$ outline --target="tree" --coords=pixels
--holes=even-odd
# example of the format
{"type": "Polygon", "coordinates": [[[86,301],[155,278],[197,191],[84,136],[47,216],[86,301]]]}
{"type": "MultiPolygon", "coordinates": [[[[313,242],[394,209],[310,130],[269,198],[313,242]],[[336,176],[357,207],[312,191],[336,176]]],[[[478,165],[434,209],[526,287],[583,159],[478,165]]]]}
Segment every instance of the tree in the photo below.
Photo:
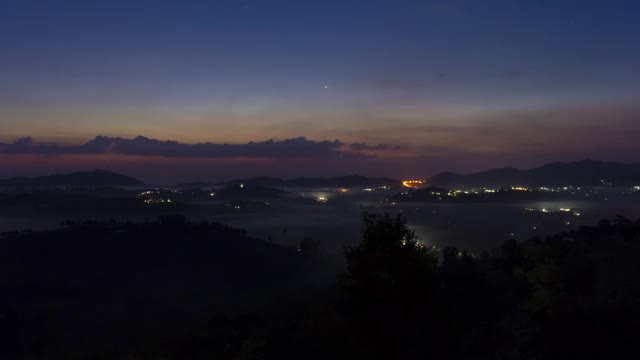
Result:
{"type": "Polygon", "coordinates": [[[364,228],[362,232],[362,241],[359,246],[346,249],[347,270],[343,284],[346,294],[348,314],[352,321],[355,333],[366,350],[378,356],[399,356],[403,354],[414,354],[422,350],[413,347],[423,343],[416,338],[425,336],[424,326],[434,300],[434,282],[437,266],[437,259],[424,245],[414,231],[410,230],[407,225],[407,219],[401,214],[396,216],[372,214],[365,212],[363,216],[364,228]]]}
{"type": "Polygon", "coordinates": [[[353,294],[366,293],[367,298],[388,299],[392,290],[394,294],[407,291],[414,292],[414,289],[427,287],[437,265],[437,259],[424,245],[419,237],[407,225],[407,219],[400,213],[394,219],[388,214],[382,215],[372,214],[365,212],[363,216],[364,227],[362,241],[359,246],[347,248],[344,253],[347,261],[347,271],[344,284],[353,294]]]}

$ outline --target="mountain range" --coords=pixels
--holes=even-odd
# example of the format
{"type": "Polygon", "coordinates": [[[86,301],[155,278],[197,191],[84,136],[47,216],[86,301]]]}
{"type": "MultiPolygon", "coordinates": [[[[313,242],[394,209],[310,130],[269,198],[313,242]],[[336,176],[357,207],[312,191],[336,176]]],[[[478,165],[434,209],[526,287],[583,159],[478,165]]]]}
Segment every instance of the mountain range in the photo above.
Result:
{"type": "Polygon", "coordinates": [[[144,183],[136,179],[123,175],[103,170],[75,172],[74,173],[36,177],[29,178],[25,177],[17,177],[8,179],[0,180],[0,189],[36,189],[59,188],[65,187],[70,188],[94,188],[117,187],[131,187],[144,185],[144,183]]]}
{"type": "Polygon", "coordinates": [[[444,172],[429,178],[430,185],[451,188],[496,187],[506,187],[515,185],[536,187],[543,186],[633,186],[640,185],[640,163],[629,164],[614,162],[607,162],[592,160],[562,163],[560,162],[550,163],[533,169],[523,170],[511,167],[500,168],[471,174],[459,174],[451,172],[444,172]]]}
{"type": "MultiPolygon", "coordinates": [[[[607,162],[592,160],[585,160],[576,162],[554,162],[536,168],[523,170],[512,167],[499,168],[477,173],[461,174],[450,172],[443,172],[434,176],[429,179],[430,185],[450,188],[497,187],[506,187],[518,185],[535,187],[544,186],[640,186],[640,163],[631,163],[607,162]]],[[[95,170],[37,177],[18,177],[0,180],[0,189],[19,189],[82,188],[131,187],[146,185],[137,179],[105,170],[95,170]]],[[[303,177],[292,179],[284,179],[276,177],[256,177],[248,179],[230,181],[220,185],[230,185],[243,183],[256,186],[276,188],[297,187],[356,187],[399,186],[399,181],[389,178],[375,178],[356,175],[329,178],[303,177]]]]}

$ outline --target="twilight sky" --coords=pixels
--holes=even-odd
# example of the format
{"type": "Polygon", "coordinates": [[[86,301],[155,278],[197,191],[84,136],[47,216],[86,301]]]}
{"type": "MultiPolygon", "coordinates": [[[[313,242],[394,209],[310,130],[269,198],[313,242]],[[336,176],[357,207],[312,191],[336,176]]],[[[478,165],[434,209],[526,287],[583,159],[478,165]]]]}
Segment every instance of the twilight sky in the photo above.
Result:
{"type": "Polygon", "coordinates": [[[548,162],[586,159],[640,161],[640,2],[628,0],[392,0],[384,1],[226,0],[174,1],[152,0],[1,0],[0,5],[0,177],[97,168],[107,168],[157,182],[224,179],[239,176],[266,175],[298,176],[355,173],[401,177],[425,177],[442,170],[472,171],[507,165],[529,167],[548,162]]]}

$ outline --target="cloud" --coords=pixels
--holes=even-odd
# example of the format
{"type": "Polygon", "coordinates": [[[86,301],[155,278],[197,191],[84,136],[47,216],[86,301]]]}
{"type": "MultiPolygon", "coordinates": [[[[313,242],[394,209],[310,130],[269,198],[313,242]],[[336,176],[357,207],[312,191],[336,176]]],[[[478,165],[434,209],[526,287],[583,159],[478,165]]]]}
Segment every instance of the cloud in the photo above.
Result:
{"type": "Polygon", "coordinates": [[[4,144],[0,143],[0,153],[11,154],[34,154],[32,153],[49,154],[54,153],[59,149],[55,146],[51,145],[35,145],[31,137],[24,137],[26,138],[21,138],[14,141],[10,144],[4,144]]]}
{"type": "Polygon", "coordinates": [[[387,144],[371,145],[366,144],[362,143],[353,143],[349,146],[351,150],[360,151],[379,151],[388,150],[389,146],[387,144]]]}
{"type": "Polygon", "coordinates": [[[165,141],[139,136],[132,139],[117,137],[97,136],[84,144],[69,146],[36,144],[30,137],[19,139],[9,144],[0,144],[0,153],[11,154],[39,154],[48,155],[71,154],[87,155],[92,154],[121,154],[143,156],[181,157],[210,158],[311,158],[316,157],[333,158],[337,157],[346,158],[373,157],[360,151],[368,150],[388,150],[397,148],[386,144],[378,145],[370,145],[362,143],[353,144],[347,146],[339,140],[331,141],[327,140],[319,141],[310,140],[304,137],[299,137],[276,141],[272,140],[242,144],[230,144],[206,143],[188,144],[169,140],[165,141]]]}
{"type": "Polygon", "coordinates": [[[353,143],[349,145],[350,149],[354,151],[376,151],[399,150],[405,150],[409,147],[402,145],[393,145],[385,144],[371,145],[363,143],[353,143]]]}

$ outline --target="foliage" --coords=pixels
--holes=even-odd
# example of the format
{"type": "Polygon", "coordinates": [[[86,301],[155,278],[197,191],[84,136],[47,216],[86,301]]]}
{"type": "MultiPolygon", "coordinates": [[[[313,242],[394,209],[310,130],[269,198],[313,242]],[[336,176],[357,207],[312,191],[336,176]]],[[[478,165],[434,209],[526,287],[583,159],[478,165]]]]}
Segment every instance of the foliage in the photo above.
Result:
{"type": "Polygon", "coordinates": [[[414,232],[407,227],[407,219],[401,214],[392,219],[388,214],[380,215],[365,213],[363,217],[364,225],[362,243],[357,247],[346,249],[347,271],[344,282],[345,287],[357,301],[366,301],[377,306],[391,306],[406,303],[408,299],[418,300],[415,296],[425,297],[432,287],[433,277],[436,266],[436,257],[430,253],[414,232]]]}
{"type": "MultiPolygon", "coordinates": [[[[129,359],[269,359],[295,358],[316,359],[388,359],[392,358],[413,359],[437,358],[448,359],[588,359],[633,357],[636,331],[640,324],[640,220],[635,222],[621,217],[594,226],[518,243],[514,240],[505,241],[498,253],[477,257],[465,251],[450,247],[437,254],[429,250],[409,227],[405,217],[364,213],[362,239],[360,245],[345,249],[346,271],[339,284],[313,300],[297,304],[287,304],[280,311],[213,318],[204,329],[182,338],[156,342],[128,354],[129,359]]],[[[16,318],[2,315],[0,319],[0,332],[9,336],[16,318]]],[[[95,358],[108,359],[128,358],[118,354],[104,354],[95,358]]],[[[161,226],[172,226],[181,231],[176,217],[161,226]]]]}
{"type": "Polygon", "coordinates": [[[266,319],[246,317],[212,323],[207,333],[160,352],[168,359],[196,358],[238,359],[325,358],[412,359],[438,358],[447,359],[559,359],[574,358],[593,359],[618,357],[634,351],[634,334],[640,323],[640,268],[637,256],[640,245],[640,223],[621,218],[542,239],[536,238],[521,243],[506,240],[497,256],[477,258],[467,252],[453,248],[444,249],[440,257],[428,250],[408,227],[405,216],[378,215],[365,213],[363,219],[362,242],[356,247],[346,249],[347,270],[341,283],[339,300],[305,304],[285,313],[266,319]]]}

